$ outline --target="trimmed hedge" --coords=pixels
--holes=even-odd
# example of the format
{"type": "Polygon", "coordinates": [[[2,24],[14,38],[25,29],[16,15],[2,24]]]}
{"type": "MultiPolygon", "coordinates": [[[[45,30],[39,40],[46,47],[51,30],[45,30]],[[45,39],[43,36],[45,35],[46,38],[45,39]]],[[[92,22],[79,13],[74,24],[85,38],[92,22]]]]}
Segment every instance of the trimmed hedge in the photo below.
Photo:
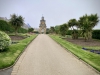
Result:
{"type": "Polygon", "coordinates": [[[96,39],[100,39],[100,30],[93,30],[92,34],[92,38],[96,39]]]}

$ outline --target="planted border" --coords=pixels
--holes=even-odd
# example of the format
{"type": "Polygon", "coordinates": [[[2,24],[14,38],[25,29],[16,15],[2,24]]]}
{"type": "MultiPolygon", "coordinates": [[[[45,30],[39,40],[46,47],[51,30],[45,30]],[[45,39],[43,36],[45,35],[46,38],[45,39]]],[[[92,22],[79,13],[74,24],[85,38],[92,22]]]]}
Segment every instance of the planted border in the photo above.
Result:
{"type": "Polygon", "coordinates": [[[56,41],[58,43],[69,51],[73,53],[75,55],[80,59],[81,59],[93,67],[100,72],[100,55],[96,54],[86,51],[82,50],[81,46],[76,45],[62,39],[58,36],[56,35],[50,35],[50,37],[56,41]]]}
{"type": "Polygon", "coordinates": [[[14,64],[19,55],[23,52],[26,47],[32,40],[36,38],[37,35],[32,35],[34,36],[31,36],[23,40],[19,41],[19,43],[15,44],[14,44],[10,46],[9,47],[6,51],[2,52],[0,52],[0,69],[2,69],[10,66],[14,64]]]}

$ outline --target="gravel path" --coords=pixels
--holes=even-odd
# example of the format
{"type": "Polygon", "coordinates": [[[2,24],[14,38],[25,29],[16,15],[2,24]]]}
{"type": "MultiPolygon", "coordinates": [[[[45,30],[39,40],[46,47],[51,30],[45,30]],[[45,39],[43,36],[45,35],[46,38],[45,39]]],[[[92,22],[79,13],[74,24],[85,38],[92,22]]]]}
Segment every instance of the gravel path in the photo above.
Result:
{"type": "Polygon", "coordinates": [[[100,75],[98,74],[90,68],[80,61],[74,57],[74,56],[67,52],[67,51],[54,41],[47,35],[43,34],[39,34],[35,40],[30,44],[20,58],[14,67],[11,75],[100,75]]]}

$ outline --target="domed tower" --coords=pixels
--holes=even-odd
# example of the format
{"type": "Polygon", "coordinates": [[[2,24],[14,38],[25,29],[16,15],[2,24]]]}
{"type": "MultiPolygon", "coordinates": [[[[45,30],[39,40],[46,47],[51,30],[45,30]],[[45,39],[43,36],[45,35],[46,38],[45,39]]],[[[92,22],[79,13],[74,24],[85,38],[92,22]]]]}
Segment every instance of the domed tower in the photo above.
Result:
{"type": "Polygon", "coordinates": [[[43,15],[40,21],[39,30],[40,35],[41,34],[46,34],[46,25],[43,15]]]}

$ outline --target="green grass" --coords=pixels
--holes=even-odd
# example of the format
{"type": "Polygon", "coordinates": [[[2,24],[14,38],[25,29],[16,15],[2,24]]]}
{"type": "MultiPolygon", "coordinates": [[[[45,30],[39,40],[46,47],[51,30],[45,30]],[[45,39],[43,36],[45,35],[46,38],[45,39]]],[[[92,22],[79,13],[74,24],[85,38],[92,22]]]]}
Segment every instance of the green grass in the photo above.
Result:
{"type": "Polygon", "coordinates": [[[0,69],[2,69],[10,66],[13,65],[17,58],[22,52],[26,47],[37,35],[33,35],[29,37],[20,41],[18,42],[20,43],[10,45],[8,49],[5,50],[7,51],[1,52],[0,53],[0,69]]]}
{"type": "Polygon", "coordinates": [[[69,42],[62,39],[58,36],[57,35],[53,36],[55,35],[51,35],[49,36],[53,39],[65,48],[71,52],[79,58],[81,59],[92,66],[93,67],[99,71],[100,71],[100,55],[96,54],[83,50],[82,51],[82,47],[69,42]]]}
{"type": "Polygon", "coordinates": [[[90,47],[86,47],[84,48],[95,50],[100,50],[100,46],[94,46],[90,47]]]}

